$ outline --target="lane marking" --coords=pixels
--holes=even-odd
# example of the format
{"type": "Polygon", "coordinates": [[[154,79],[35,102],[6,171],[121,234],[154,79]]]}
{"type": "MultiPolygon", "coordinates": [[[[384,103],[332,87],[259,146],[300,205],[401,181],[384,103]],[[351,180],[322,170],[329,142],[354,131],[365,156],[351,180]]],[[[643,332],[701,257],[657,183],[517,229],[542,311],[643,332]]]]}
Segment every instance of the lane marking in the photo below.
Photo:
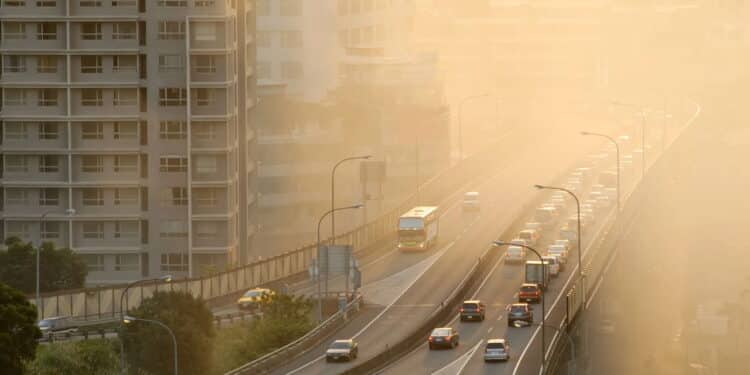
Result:
{"type": "Polygon", "coordinates": [[[494,328],[494,326],[491,326],[487,331],[488,334],[492,332],[494,328]]]}
{"type": "Polygon", "coordinates": [[[482,343],[482,340],[475,345],[468,351],[456,359],[446,366],[431,373],[433,375],[451,375],[460,374],[476,351],[477,351],[482,343]],[[458,367],[457,370],[453,368],[458,367]]]}

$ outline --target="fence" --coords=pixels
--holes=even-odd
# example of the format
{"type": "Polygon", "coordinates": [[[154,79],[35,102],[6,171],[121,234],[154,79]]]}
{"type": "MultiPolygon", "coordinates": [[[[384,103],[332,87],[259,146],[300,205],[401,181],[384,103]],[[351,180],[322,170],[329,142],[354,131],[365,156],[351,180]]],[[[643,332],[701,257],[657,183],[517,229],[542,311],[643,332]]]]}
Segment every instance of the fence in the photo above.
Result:
{"type": "MultiPolygon", "coordinates": [[[[312,244],[301,248],[210,276],[166,282],[162,281],[140,284],[129,289],[122,310],[138,306],[143,299],[148,298],[158,291],[186,291],[209,302],[213,300],[235,295],[256,286],[266,284],[306,272],[316,254],[316,245],[312,244]]],[[[78,319],[98,319],[117,317],[121,309],[120,298],[127,285],[118,285],[42,294],[39,319],[57,316],[71,316],[78,319]]],[[[482,168],[486,165],[485,161],[497,153],[499,141],[489,145],[473,155],[447,168],[424,184],[419,190],[419,202],[437,202],[455,192],[462,186],[481,175],[482,168]]],[[[401,204],[370,223],[338,236],[336,241],[340,244],[350,244],[357,250],[362,250],[377,244],[395,233],[398,218],[404,212],[417,204],[417,197],[414,193],[401,204]]],[[[27,296],[29,302],[36,304],[34,296],[27,296]]]]}

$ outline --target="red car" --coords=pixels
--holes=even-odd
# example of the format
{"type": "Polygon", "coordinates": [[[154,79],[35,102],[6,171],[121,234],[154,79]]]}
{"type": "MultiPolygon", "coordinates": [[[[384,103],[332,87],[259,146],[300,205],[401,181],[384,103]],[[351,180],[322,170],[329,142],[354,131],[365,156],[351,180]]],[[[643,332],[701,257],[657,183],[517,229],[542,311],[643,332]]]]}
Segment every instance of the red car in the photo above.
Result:
{"type": "Polygon", "coordinates": [[[519,302],[530,302],[537,303],[541,301],[542,295],[542,291],[539,285],[531,283],[525,283],[521,285],[519,292],[518,297],[519,302]]]}

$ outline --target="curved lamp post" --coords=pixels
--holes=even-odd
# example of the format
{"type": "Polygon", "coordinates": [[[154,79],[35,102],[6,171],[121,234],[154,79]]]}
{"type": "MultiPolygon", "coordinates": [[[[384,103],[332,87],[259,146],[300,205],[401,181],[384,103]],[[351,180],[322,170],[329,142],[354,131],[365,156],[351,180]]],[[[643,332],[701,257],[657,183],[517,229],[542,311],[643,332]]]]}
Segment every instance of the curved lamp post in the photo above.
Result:
{"type": "Polygon", "coordinates": [[[135,322],[140,321],[157,325],[167,330],[171,337],[173,342],[173,350],[174,362],[173,367],[174,371],[174,375],[178,375],[178,360],[177,341],[173,331],[165,324],[161,322],[156,320],[137,318],[130,316],[125,315],[122,319],[122,324],[129,324],[135,322]]]}
{"type": "Polygon", "coordinates": [[[584,131],[579,134],[586,136],[595,136],[604,138],[610,141],[614,145],[616,149],[616,153],[617,191],[617,209],[618,215],[621,210],[620,206],[621,202],[621,195],[620,191],[621,187],[620,166],[620,151],[619,146],[617,142],[614,138],[606,134],[584,131]]]}
{"type": "MultiPolygon", "coordinates": [[[[530,246],[523,244],[518,244],[510,243],[502,241],[495,241],[492,243],[496,246],[519,246],[527,249],[533,252],[538,258],[542,265],[542,277],[544,280],[547,271],[544,265],[544,261],[540,253],[530,246]]],[[[541,290],[540,296],[541,302],[541,325],[544,325],[545,319],[545,303],[544,290],[541,290]]],[[[544,369],[545,347],[545,337],[544,328],[541,331],[541,336],[542,374],[544,369]]]]}
{"type": "Polygon", "coordinates": [[[165,275],[158,278],[137,280],[132,282],[127,285],[121,294],[120,303],[120,309],[121,325],[119,333],[120,342],[121,366],[121,370],[124,375],[126,372],[126,367],[124,345],[124,341],[122,336],[124,325],[127,323],[124,318],[126,315],[128,309],[126,307],[123,311],[124,299],[128,292],[129,288],[142,283],[160,281],[171,282],[173,278],[172,275],[165,275]]]}
{"type": "MultiPolygon", "coordinates": [[[[336,241],[335,232],[335,174],[338,167],[342,164],[348,161],[361,160],[366,160],[371,158],[371,155],[364,155],[360,156],[347,157],[341,160],[335,164],[332,170],[331,175],[331,211],[332,209],[331,218],[331,237],[330,241],[332,245],[335,245],[335,239],[336,241]]],[[[348,292],[349,286],[349,279],[347,274],[346,280],[346,284],[345,291],[348,292]]]]}
{"type": "MultiPolygon", "coordinates": [[[[317,228],[317,242],[316,240],[317,248],[317,284],[318,306],[318,322],[322,322],[322,307],[321,284],[321,270],[322,266],[320,261],[321,257],[321,249],[320,230],[321,224],[325,217],[338,211],[352,209],[358,209],[364,206],[362,204],[358,204],[350,206],[335,208],[331,209],[324,213],[319,220],[317,228]]],[[[328,272],[326,272],[326,291],[327,287],[328,272]]]]}

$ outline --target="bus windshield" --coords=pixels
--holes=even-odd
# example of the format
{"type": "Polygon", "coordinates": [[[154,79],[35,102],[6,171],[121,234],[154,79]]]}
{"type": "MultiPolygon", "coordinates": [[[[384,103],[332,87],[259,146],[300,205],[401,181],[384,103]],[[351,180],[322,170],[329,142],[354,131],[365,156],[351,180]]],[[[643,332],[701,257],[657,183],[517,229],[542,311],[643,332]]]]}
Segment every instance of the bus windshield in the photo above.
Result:
{"type": "Polygon", "coordinates": [[[399,229],[423,229],[424,227],[424,220],[419,218],[401,218],[399,221],[399,229]]]}

